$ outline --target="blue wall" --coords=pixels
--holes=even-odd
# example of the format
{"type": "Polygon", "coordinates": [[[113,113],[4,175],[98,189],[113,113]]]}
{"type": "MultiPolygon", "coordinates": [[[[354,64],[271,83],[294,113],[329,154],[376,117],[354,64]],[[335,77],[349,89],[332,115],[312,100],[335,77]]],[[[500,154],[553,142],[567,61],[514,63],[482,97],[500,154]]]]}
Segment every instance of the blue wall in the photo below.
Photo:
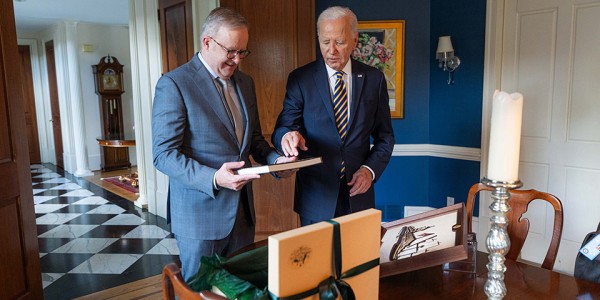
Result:
{"type": "Polygon", "coordinates": [[[481,128],[485,34],[485,1],[458,1],[470,3],[467,5],[460,5],[455,1],[431,0],[431,24],[430,41],[431,45],[430,68],[430,120],[429,124],[430,130],[429,142],[433,144],[447,145],[480,148],[481,128]],[[455,72],[455,78],[453,86],[447,84],[448,73],[441,70],[434,58],[437,47],[438,37],[450,34],[455,53],[461,60],[461,65],[455,72]]]}
{"type": "MultiPolygon", "coordinates": [[[[399,0],[395,1],[373,0],[368,1],[354,0],[339,1],[331,0],[316,0],[316,17],[329,6],[339,5],[348,7],[354,11],[360,21],[373,20],[405,20],[404,87],[404,119],[392,119],[397,144],[430,144],[480,148],[485,20],[485,1],[399,0]],[[455,85],[446,85],[447,73],[438,69],[435,54],[439,35],[451,35],[456,54],[461,58],[462,64],[455,74],[455,85]]],[[[384,222],[403,218],[403,206],[410,205],[441,207],[446,205],[446,196],[455,197],[456,202],[464,201],[470,186],[479,180],[479,162],[424,156],[394,156],[383,175],[376,184],[376,206],[383,211],[384,222]]]]}
{"type": "MultiPolygon", "coordinates": [[[[448,73],[441,70],[436,62],[432,59],[430,83],[430,120],[430,144],[480,148],[481,142],[483,79],[485,39],[485,16],[486,6],[485,1],[453,1],[431,0],[431,32],[430,37],[432,58],[434,57],[439,36],[450,35],[455,53],[461,60],[461,65],[455,72],[453,85],[447,85],[448,73]],[[461,5],[457,3],[466,3],[461,5]]],[[[430,206],[441,207],[446,205],[446,196],[454,197],[456,202],[465,202],[469,187],[480,180],[480,163],[471,161],[431,158],[430,164],[429,191],[430,206]]],[[[474,211],[477,216],[478,207],[474,211]]]]}

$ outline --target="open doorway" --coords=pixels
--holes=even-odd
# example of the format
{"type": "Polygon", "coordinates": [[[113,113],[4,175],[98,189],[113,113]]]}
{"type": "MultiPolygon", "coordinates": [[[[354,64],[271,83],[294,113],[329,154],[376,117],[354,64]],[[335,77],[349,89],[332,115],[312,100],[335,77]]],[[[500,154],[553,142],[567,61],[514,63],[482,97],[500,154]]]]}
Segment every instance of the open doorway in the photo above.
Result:
{"type": "Polygon", "coordinates": [[[24,105],[23,106],[25,114],[26,129],[26,133],[29,149],[29,159],[31,164],[36,164],[41,163],[40,146],[38,135],[38,127],[36,115],[35,99],[34,95],[32,71],[31,56],[31,48],[27,45],[19,45],[18,49],[20,60],[21,78],[24,101],[24,105]]]}
{"type": "Polygon", "coordinates": [[[54,46],[54,41],[49,41],[45,43],[45,50],[46,56],[48,81],[51,113],[51,117],[50,121],[52,125],[52,130],[54,138],[54,144],[56,165],[64,169],[63,146],[61,127],[61,119],[59,106],[57,82],[54,46]]]}

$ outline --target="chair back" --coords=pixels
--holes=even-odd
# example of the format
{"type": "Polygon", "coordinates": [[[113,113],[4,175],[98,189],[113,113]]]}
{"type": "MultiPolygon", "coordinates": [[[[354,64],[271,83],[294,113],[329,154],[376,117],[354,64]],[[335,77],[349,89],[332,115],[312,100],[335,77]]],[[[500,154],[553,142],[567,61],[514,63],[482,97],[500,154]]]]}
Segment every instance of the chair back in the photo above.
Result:
{"type": "Polygon", "coordinates": [[[176,295],[178,299],[185,300],[228,300],[226,298],[208,291],[204,291],[198,292],[194,291],[188,287],[181,273],[181,269],[174,263],[169,263],[163,268],[162,279],[163,299],[174,300],[176,295]]]}
{"type": "MultiPolygon", "coordinates": [[[[511,245],[509,252],[504,257],[514,260],[518,258],[523,246],[529,230],[530,223],[527,218],[522,218],[523,214],[527,212],[528,206],[532,201],[537,199],[544,200],[551,204],[554,209],[554,223],[552,239],[541,267],[552,271],[557,254],[562,234],[563,222],[563,207],[561,201],[554,195],[532,189],[528,190],[510,190],[511,197],[509,200],[510,210],[507,215],[509,222],[507,229],[511,245]]],[[[472,186],[469,191],[467,201],[467,208],[468,230],[472,233],[472,220],[475,198],[480,191],[492,191],[493,188],[481,183],[477,183],[472,186]]]]}

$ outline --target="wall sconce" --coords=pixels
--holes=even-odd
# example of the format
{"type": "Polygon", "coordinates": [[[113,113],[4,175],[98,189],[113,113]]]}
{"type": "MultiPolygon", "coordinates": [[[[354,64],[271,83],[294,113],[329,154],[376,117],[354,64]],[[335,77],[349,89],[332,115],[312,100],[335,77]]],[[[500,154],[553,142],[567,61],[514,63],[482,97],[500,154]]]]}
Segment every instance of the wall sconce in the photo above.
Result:
{"type": "Polygon", "coordinates": [[[448,80],[447,84],[451,85],[454,83],[453,76],[453,72],[459,67],[460,63],[459,57],[455,56],[453,47],[451,41],[450,36],[440,36],[436,53],[436,58],[439,62],[439,67],[444,71],[449,71],[448,80]]]}

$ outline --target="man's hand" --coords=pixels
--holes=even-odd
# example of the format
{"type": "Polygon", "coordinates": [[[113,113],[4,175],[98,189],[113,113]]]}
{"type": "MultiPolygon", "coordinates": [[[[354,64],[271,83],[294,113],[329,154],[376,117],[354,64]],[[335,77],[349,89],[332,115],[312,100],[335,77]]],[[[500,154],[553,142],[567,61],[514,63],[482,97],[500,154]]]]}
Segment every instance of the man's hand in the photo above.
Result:
{"type": "Polygon", "coordinates": [[[281,146],[285,156],[289,157],[292,156],[298,156],[299,153],[297,147],[304,151],[308,150],[305,144],[306,143],[304,137],[297,131],[293,131],[286,133],[283,137],[281,142],[281,146]]]}
{"type": "Polygon", "coordinates": [[[354,174],[351,181],[347,183],[351,188],[349,192],[349,196],[352,197],[364,193],[371,187],[372,181],[372,175],[370,171],[365,167],[361,167],[354,174]]]}
{"type": "MultiPolygon", "coordinates": [[[[289,157],[281,156],[276,160],[275,164],[287,163],[296,161],[298,157],[294,156],[289,157]]],[[[287,170],[283,171],[275,172],[276,175],[281,178],[288,178],[293,174],[299,169],[290,169],[292,170],[287,170]]]]}
{"type": "Polygon", "coordinates": [[[244,185],[253,180],[260,178],[260,175],[256,174],[242,175],[236,175],[235,170],[243,167],[246,162],[242,161],[240,162],[230,162],[224,163],[220,169],[215,173],[215,177],[216,183],[219,187],[233,190],[238,191],[242,189],[244,185]]]}

